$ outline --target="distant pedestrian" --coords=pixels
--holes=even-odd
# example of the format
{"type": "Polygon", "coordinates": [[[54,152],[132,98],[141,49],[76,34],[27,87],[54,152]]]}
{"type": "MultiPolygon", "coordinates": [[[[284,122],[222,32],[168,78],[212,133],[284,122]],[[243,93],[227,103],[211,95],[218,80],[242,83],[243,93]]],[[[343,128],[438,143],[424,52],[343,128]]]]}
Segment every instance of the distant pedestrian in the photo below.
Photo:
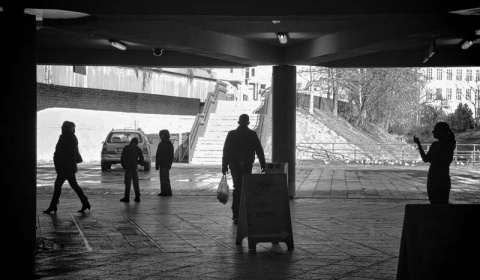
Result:
{"type": "Polygon", "coordinates": [[[413,140],[417,145],[423,161],[431,163],[430,165],[427,177],[427,191],[430,203],[433,204],[449,204],[449,194],[451,187],[451,182],[449,174],[449,167],[453,159],[454,152],[456,145],[455,136],[446,122],[440,122],[435,125],[433,132],[433,137],[439,140],[433,143],[427,153],[425,153],[418,137],[414,136],[413,140]]]}
{"type": "Polygon", "coordinates": [[[142,151],[138,146],[138,138],[132,138],[129,145],[124,147],[121,156],[121,162],[122,166],[125,170],[124,180],[125,188],[125,196],[120,201],[124,202],[128,202],[131,200],[129,198],[130,194],[132,180],[135,194],[135,199],[133,200],[140,203],[140,194],[138,174],[138,164],[143,164],[144,159],[142,151]]]}
{"type": "Polygon", "coordinates": [[[156,170],[159,170],[160,184],[160,192],[157,196],[172,196],[172,191],[170,181],[169,172],[171,168],[173,162],[174,156],[174,148],[172,143],[170,140],[170,135],[169,131],[165,129],[160,131],[159,134],[161,141],[158,145],[156,153],[156,170]]]}
{"type": "Polygon", "coordinates": [[[54,156],[54,164],[57,175],[54,185],[54,193],[49,208],[42,212],[46,213],[57,212],[57,206],[59,203],[59,198],[61,194],[61,190],[63,183],[67,180],[72,189],[75,191],[82,204],[82,208],[78,212],[82,213],[87,209],[91,209],[87,196],[85,196],[83,191],[76,181],[75,173],[78,171],[77,164],[83,161],[78,149],[78,140],[75,135],[75,123],[66,120],[61,127],[62,132],[56,145],[54,156]]]}
{"type": "Polygon", "coordinates": [[[234,224],[238,224],[238,218],[240,205],[240,201],[242,188],[243,174],[251,174],[256,154],[260,162],[262,172],[265,172],[265,158],[264,151],[256,132],[248,128],[249,123],[249,116],[246,114],[241,114],[238,122],[239,126],[236,130],[232,130],[228,132],[224,145],[222,163],[222,173],[225,175],[230,167],[233,183],[233,197],[232,208],[234,224]]]}

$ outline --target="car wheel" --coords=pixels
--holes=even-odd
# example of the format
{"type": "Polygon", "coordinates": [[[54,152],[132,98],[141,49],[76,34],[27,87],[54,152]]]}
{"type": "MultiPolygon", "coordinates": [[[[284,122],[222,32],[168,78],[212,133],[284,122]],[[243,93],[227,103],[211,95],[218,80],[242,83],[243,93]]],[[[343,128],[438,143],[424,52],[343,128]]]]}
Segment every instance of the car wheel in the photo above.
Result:
{"type": "Polygon", "coordinates": [[[151,163],[150,162],[146,162],[144,165],[144,171],[150,171],[151,165],[151,163]]]}
{"type": "Polygon", "coordinates": [[[106,170],[110,169],[111,165],[110,164],[105,162],[101,162],[101,170],[104,171],[108,171],[106,170]]]}

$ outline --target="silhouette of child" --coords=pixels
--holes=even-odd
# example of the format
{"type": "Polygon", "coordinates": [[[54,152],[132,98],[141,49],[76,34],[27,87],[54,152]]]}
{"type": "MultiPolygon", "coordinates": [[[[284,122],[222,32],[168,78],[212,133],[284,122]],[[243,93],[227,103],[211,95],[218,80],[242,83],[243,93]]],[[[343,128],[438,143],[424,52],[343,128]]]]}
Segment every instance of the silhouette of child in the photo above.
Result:
{"type": "Polygon", "coordinates": [[[439,140],[433,143],[427,153],[425,153],[418,137],[414,136],[413,140],[417,145],[423,161],[430,163],[427,179],[427,191],[430,203],[433,204],[448,204],[449,200],[449,194],[451,186],[451,182],[449,174],[449,167],[452,161],[456,144],[455,137],[448,124],[444,122],[440,122],[435,125],[433,132],[433,137],[439,140]]]}
{"type": "Polygon", "coordinates": [[[130,202],[129,196],[130,196],[131,185],[132,181],[135,194],[135,199],[133,200],[140,203],[140,194],[138,172],[138,164],[142,164],[144,160],[143,154],[142,150],[138,146],[138,138],[132,138],[129,145],[124,147],[121,156],[121,162],[122,166],[125,170],[124,176],[125,192],[125,196],[119,201],[124,202],[130,202]]]}

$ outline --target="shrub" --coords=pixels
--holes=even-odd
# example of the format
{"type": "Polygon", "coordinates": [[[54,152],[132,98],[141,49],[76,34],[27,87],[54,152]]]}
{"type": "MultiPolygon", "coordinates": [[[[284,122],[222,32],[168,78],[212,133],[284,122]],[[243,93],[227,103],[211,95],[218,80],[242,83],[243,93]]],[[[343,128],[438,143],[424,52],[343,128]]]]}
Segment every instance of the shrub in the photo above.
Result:
{"type": "Polygon", "coordinates": [[[474,123],[473,114],[472,110],[469,108],[468,104],[462,104],[460,103],[453,114],[448,115],[446,120],[450,125],[453,131],[456,132],[462,132],[466,131],[466,130],[474,127],[474,123]]]}

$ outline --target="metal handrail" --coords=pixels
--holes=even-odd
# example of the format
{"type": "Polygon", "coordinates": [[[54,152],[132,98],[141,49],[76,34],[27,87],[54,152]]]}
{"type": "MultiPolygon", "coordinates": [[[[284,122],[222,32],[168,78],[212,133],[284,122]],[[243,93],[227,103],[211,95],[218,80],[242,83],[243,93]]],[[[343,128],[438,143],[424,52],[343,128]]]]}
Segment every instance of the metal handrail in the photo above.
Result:
{"type": "MultiPolygon", "coordinates": [[[[183,160],[188,152],[189,152],[189,146],[186,147],[188,148],[183,150],[183,154],[181,155],[179,155],[179,162],[183,162],[183,160]]],[[[188,141],[188,146],[190,143],[190,135],[188,135],[188,140],[186,140],[184,141],[188,141]]],[[[180,143],[179,141],[179,148],[181,144],[183,147],[183,143],[180,143]]],[[[183,142],[183,139],[182,140],[183,142]]],[[[190,155],[189,156],[190,158],[190,155]]]]}
{"type": "Polygon", "coordinates": [[[197,115],[192,126],[192,128],[190,132],[189,142],[188,146],[189,152],[189,157],[188,162],[191,163],[191,161],[193,153],[196,143],[197,138],[197,134],[199,127],[200,123],[200,119],[204,117],[200,116],[203,114],[197,114],[197,115]]]}
{"type": "Polygon", "coordinates": [[[263,132],[263,122],[265,114],[265,109],[268,103],[267,104],[268,101],[266,97],[265,99],[263,99],[260,105],[254,110],[253,109],[253,113],[258,115],[260,116],[256,119],[256,123],[252,130],[254,130],[256,131],[259,138],[260,139],[263,132]],[[260,111],[262,108],[264,112],[260,112],[260,111]]]}
{"type": "Polygon", "coordinates": [[[218,97],[220,86],[225,84],[217,81],[214,91],[209,93],[206,100],[202,113],[197,115],[191,129],[189,137],[189,145],[188,143],[189,151],[189,163],[191,163],[199,135],[199,131],[200,125],[205,125],[208,121],[211,106],[215,103],[218,97]]]}
{"type": "MultiPolygon", "coordinates": [[[[378,143],[371,145],[375,148],[358,148],[357,146],[347,143],[325,143],[320,142],[316,143],[297,143],[296,148],[297,152],[309,154],[312,159],[320,159],[332,161],[338,160],[347,162],[351,161],[379,163],[392,163],[419,162],[421,158],[416,147],[405,143],[400,144],[396,143],[378,143]],[[393,147],[400,145],[401,149],[391,149],[388,151],[382,151],[381,146],[393,147]],[[342,147],[343,144],[347,147],[342,147]]],[[[480,163],[480,144],[457,144],[454,154],[453,161],[460,164],[469,163],[473,164],[480,163]]],[[[431,143],[423,144],[426,154],[431,144],[431,143]]]]}
{"type": "Polygon", "coordinates": [[[255,111],[254,109],[254,113],[258,114],[261,109],[263,109],[263,112],[261,112],[259,118],[257,118],[257,122],[254,128],[254,129],[257,133],[258,136],[261,141],[262,139],[264,124],[265,115],[268,113],[268,105],[270,94],[268,91],[264,99],[263,99],[261,104],[255,111]]]}

